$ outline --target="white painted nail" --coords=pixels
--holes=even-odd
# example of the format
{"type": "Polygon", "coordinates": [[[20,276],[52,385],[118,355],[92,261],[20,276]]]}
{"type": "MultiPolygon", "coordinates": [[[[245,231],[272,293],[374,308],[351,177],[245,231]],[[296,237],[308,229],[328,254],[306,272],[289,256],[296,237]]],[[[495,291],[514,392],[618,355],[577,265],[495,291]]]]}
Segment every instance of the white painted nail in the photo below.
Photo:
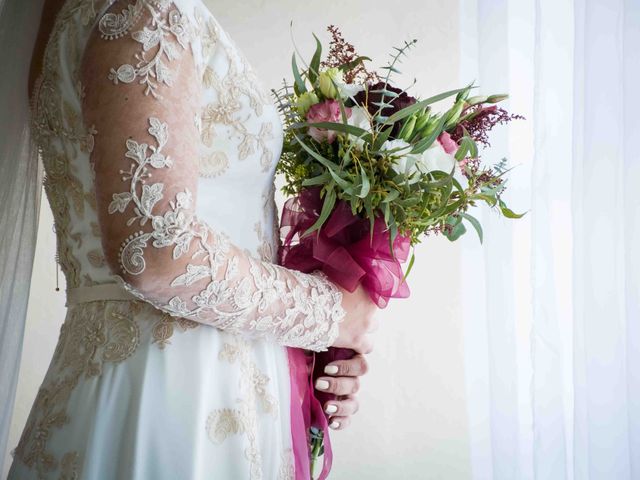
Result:
{"type": "Polygon", "coordinates": [[[327,365],[324,369],[324,371],[326,374],[333,375],[337,374],[339,369],[338,370],[338,366],[334,365],[327,365]]]}
{"type": "Polygon", "coordinates": [[[330,404],[326,407],[325,411],[326,413],[331,414],[337,412],[338,408],[337,406],[333,404],[330,404]]]}
{"type": "Polygon", "coordinates": [[[337,421],[333,421],[330,425],[331,428],[334,429],[338,428],[340,425],[341,424],[337,421]]]}
{"type": "Polygon", "coordinates": [[[327,390],[329,387],[329,381],[321,379],[318,379],[316,383],[316,388],[320,390],[327,390]]]}

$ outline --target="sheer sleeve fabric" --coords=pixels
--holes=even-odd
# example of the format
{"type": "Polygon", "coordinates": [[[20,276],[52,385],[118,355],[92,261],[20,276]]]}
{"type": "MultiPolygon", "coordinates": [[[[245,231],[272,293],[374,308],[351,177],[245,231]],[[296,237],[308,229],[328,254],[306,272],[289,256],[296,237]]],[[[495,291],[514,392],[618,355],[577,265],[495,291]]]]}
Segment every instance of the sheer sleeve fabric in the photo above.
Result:
{"type": "Polygon", "coordinates": [[[84,121],[96,129],[95,141],[91,157],[102,242],[107,263],[122,286],[137,297],[174,316],[186,318],[250,337],[270,336],[283,345],[322,351],[333,343],[338,334],[338,324],[344,317],[341,291],[320,272],[306,274],[257,259],[200,219],[196,213],[198,171],[197,152],[199,137],[196,121],[202,85],[197,73],[195,56],[190,46],[188,23],[179,8],[179,3],[138,1],[135,5],[145,7],[131,13],[131,22],[137,14],[137,21],[129,34],[112,34],[110,29],[125,28],[116,19],[123,6],[112,6],[91,34],[83,56],[81,77],[84,91],[82,106],[84,121]]]}

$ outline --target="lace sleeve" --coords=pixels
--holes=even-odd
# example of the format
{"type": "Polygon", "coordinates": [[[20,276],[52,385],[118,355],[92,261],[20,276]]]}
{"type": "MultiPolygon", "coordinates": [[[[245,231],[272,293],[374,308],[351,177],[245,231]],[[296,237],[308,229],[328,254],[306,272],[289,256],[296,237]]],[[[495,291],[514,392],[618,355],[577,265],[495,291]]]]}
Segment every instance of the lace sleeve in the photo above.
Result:
{"type": "Polygon", "coordinates": [[[103,249],[109,266],[120,283],[137,297],[172,315],[186,318],[247,336],[270,336],[283,345],[322,351],[333,343],[338,334],[338,324],[345,316],[340,289],[319,272],[305,274],[257,259],[235,245],[223,234],[213,229],[196,215],[197,187],[197,145],[199,135],[194,121],[202,88],[183,15],[174,3],[138,0],[135,5],[146,7],[136,11],[130,5],[128,19],[137,16],[131,35],[124,35],[123,16],[108,10],[90,37],[83,56],[81,76],[84,88],[82,107],[84,122],[95,127],[95,144],[91,155],[103,249]],[[108,29],[122,31],[110,36],[108,29]]]}

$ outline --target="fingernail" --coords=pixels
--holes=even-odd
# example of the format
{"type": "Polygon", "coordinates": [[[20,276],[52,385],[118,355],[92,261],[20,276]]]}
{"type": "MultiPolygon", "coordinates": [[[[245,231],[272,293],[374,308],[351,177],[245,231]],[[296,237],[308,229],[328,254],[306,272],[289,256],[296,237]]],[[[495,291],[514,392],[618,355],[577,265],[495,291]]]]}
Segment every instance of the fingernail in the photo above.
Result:
{"type": "Polygon", "coordinates": [[[337,421],[333,421],[330,425],[331,428],[333,429],[337,429],[340,425],[341,424],[337,421]]]}
{"type": "Polygon", "coordinates": [[[336,405],[332,404],[330,404],[326,407],[325,411],[326,413],[331,414],[337,412],[338,409],[336,405]]]}
{"type": "Polygon", "coordinates": [[[338,370],[338,366],[334,365],[327,365],[324,369],[324,371],[326,374],[333,375],[337,374],[339,369],[338,370]]]}
{"type": "Polygon", "coordinates": [[[316,388],[320,390],[327,390],[329,387],[329,381],[321,379],[318,379],[316,383],[316,388]]]}

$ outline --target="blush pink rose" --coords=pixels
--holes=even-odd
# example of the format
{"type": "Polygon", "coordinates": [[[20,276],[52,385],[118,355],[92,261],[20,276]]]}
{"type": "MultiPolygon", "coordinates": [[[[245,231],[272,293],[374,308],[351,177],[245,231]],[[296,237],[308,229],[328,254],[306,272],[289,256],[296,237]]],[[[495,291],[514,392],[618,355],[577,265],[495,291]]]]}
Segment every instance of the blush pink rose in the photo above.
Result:
{"type": "MultiPolygon", "coordinates": [[[[310,123],[327,122],[341,122],[341,118],[340,105],[338,101],[331,99],[311,106],[306,116],[306,120],[310,123]]],[[[329,143],[333,142],[337,136],[337,132],[321,128],[313,127],[309,127],[309,135],[318,142],[321,142],[325,140],[329,143]]],[[[351,115],[351,108],[345,107],[345,112],[348,119],[351,115]]]]}
{"type": "Polygon", "coordinates": [[[458,148],[458,144],[452,139],[449,133],[445,131],[439,135],[438,140],[441,145],[447,154],[455,154],[458,148]]]}

